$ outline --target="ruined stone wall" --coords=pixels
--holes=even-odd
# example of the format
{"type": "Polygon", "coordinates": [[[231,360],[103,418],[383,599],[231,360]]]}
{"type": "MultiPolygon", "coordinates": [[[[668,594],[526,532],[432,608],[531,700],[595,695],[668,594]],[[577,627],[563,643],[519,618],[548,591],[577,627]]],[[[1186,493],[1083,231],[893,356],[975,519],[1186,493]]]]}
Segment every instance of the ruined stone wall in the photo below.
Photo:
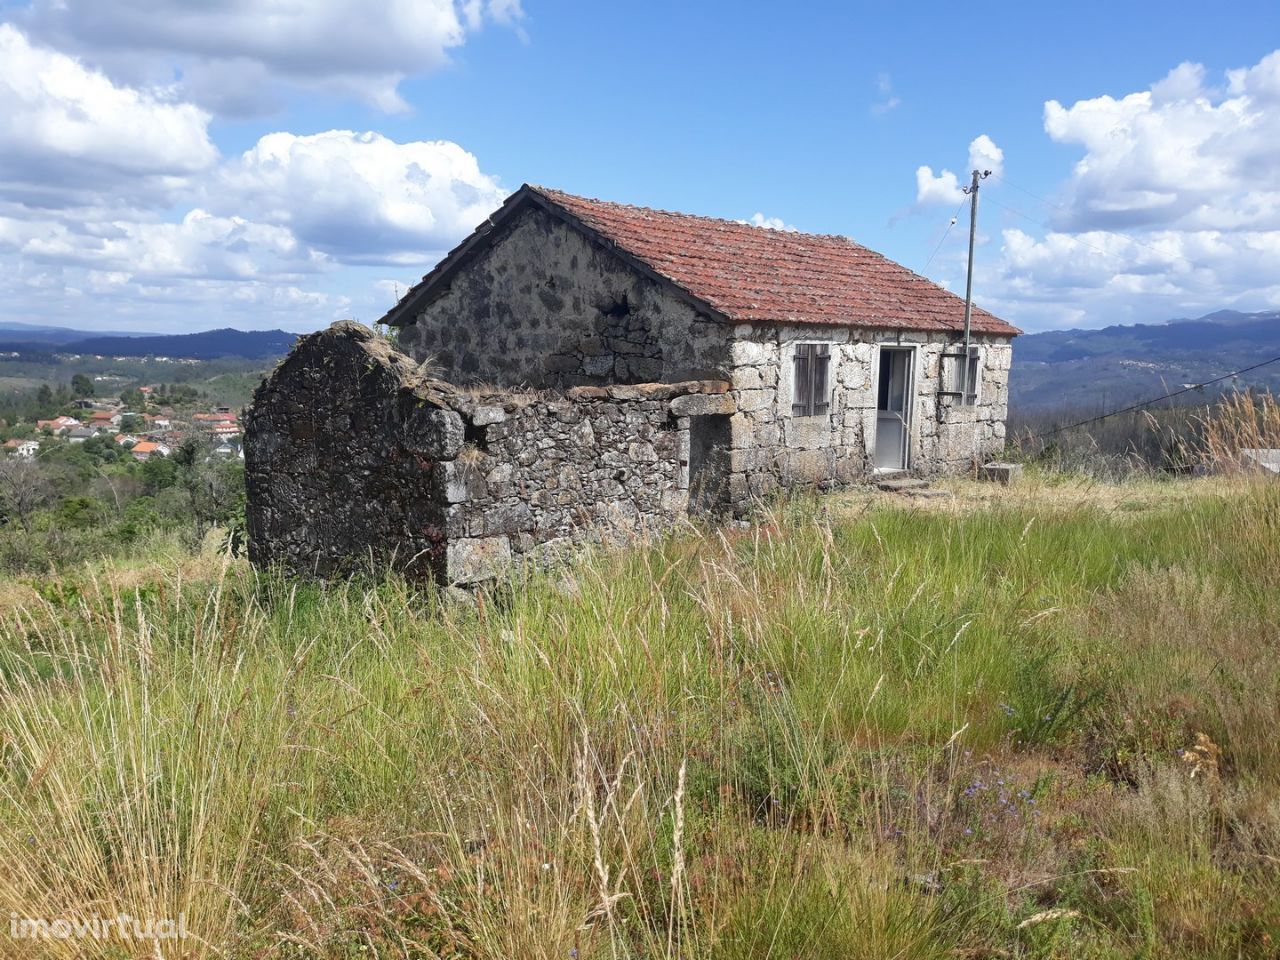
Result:
{"type": "Polygon", "coordinates": [[[727,377],[728,344],[723,325],[700,312],[666,286],[635,270],[614,253],[540,208],[532,207],[517,215],[506,236],[459,269],[449,289],[400,331],[401,347],[420,360],[433,357],[443,378],[459,384],[484,383],[499,386],[563,387],[588,384],[668,382],[727,377]]]}
{"type": "Polygon", "coordinates": [[[257,392],[247,417],[245,438],[250,557],[257,564],[282,566],[300,574],[330,577],[372,567],[398,569],[413,577],[466,584],[497,576],[513,561],[552,553],[570,544],[663,530],[687,516],[691,493],[690,428],[711,418],[726,421],[733,408],[726,381],[577,388],[563,393],[472,393],[419,375],[414,361],[362,326],[347,321],[305,338],[257,392]]]}
{"type": "Polygon", "coordinates": [[[510,400],[502,407],[483,401],[465,412],[469,441],[461,456],[447,466],[445,526],[448,538],[448,571],[451,582],[464,583],[484,578],[510,560],[528,555],[538,558],[574,543],[624,538],[663,530],[688,514],[690,498],[690,411],[727,410],[727,382],[710,382],[574,388],[562,396],[510,400]]]}
{"type": "Polygon", "coordinates": [[[943,353],[959,349],[953,335],[794,325],[740,325],[733,330],[731,393],[737,411],[731,420],[730,495],[736,509],[779,488],[805,484],[833,486],[864,478],[872,470],[876,421],[876,382],[879,345],[914,347],[914,406],[910,444],[910,469],[923,474],[954,472],[968,468],[974,458],[995,454],[1003,447],[1012,348],[1008,339],[978,336],[972,341],[981,348],[981,380],[978,403],[969,407],[938,393],[953,385],[943,383],[943,353]],[[831,344],[829,413],[814,417],[792,417],[794,351],[797,343],[819,342],[831,344]]]}
{"type": "Polygon", "coordinates": [[[348,322],[304,338],[256,392],[245,422],[245,454],[249,556],[255,564],[282,566],[305,575],[325,577],[364,568],[394,566],[417,578],[442,575],[446,557],[442,463],[458,455],[464,444],[462,417],[445,407],[446,395],[414,374],[415,363],[361,325],[348,322]]]}

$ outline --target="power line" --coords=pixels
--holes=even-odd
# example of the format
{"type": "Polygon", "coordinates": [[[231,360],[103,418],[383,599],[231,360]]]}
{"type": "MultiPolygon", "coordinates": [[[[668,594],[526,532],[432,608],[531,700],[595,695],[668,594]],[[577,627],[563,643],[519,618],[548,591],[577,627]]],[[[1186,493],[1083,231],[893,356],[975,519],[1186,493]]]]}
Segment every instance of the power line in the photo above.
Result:
{"type": "Polygon", "coordinates": [[[1271,364],[1280,362],[1280,355],[1210,380],[1186,386],[1179,390],[1168,393],[1162,396],[1146,400],[1088,419],[1040,433],[1029,438],[1033,441],[1104,420],[1117,415],[1133,411],[1193,391],[1198,391],[1207,386],[1233,378],[1271,364]]]}
{"type": "MultiPolygon", "coordinates": [[[[990,202],[1013,214],[1022,218],[1072,242],[1088,248],[1105,256],[1112,257],[1131,264],[1141,266],[1138,261],[1126,255],[1107,250],[1101,247],[1083,240],[1074,235],[1056,230],[1052,226],[1026,214],[1019,210],[994,199],[990,199],[990,202]]],[[[1126,234],[1126,239],[1132,240],[1126,234]]]]}
{"type": "Polygon", "coordinates": [[[1026,195],[1031,198],[1050,206],[1065,210],[1066,206],[1038,195],[1020,186],[1009,181],[1001,173],[992,173],[993,176],[1002,183],[1026,195]]]}
{"type": "Polygon", "coordinates": [[[952,228],[956,225],[960,211],[966,201],[962,199],[942,236],[937,245],[919,273],[923,274],[927,272],[928,268],[942,247],[950,233],[952,228]]]}
{"type": "MultiPolygon", "coordinates": [[[[1037,220],[1011,207],[992,199],[992,202],[1038,226],[1098,251],[1106,255],[1124,259],[1128,259],[1121,255],[1107,251],[1079,239],[1073,235],[1056,229],[1050,225],[1037,220]]],[[[1161,256],[1170,257],[1181,260],[1193,266],[1199,266],[1194,261],[1180,254],[1158,248],[1135,238],[1129,234],[1119,234],[1131,243],[1149,250],[1161,256]]],[[[1033,199],[1061,210],[1069,209],[1062,204],[1049,200],[1011,182],[998,174],[993,174],[998,180],[1033,199]]]]}

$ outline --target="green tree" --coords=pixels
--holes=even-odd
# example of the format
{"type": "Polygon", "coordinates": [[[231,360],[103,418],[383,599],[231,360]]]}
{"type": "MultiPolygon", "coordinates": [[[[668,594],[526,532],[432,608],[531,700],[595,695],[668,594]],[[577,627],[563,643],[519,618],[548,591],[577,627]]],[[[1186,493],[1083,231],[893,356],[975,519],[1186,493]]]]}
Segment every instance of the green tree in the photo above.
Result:
{"type": "Polygon", "coordinates": [[[56,408],[56,400],[52,389],[48,383],[42,383],[36,393],[36,414],[42,418],[46,418],[53,414],[56,408]]]}
{"type": "Polygon", "coordinates": [[[133,410],[143,410],[146,402],[145,397],[138,388],[134,387],[121,392],[120,400],[126,409],[133,410]]]}
{"type": "Polygon", "coordinates": [[[78,373],[72,376],[71,384],[71,388],[74,394],[78,397],[85,398],[94,396],[94,384],[91,378],[87,375],[83,373],[78,373]]]}
{"type": "Polygon", "coordinates": [[[122,449],[111,436],[103,435],[87,440],[80,446],[81,452],[99,463],[112,463],[121,458],[122,449]]]}
{"type": "Polygon", "coordinates": [[[145,493],[149,496],[153,496],[159,492],[174,486],[178,477],[178,465],[175,458],[151,457],[141,464],[140,471],[145,493]]]}
{"type": "Polygon", "coordinates": [[[245,500],[243,466],[237,461],[226,461],[210,458],[208,446],[196,440],[187,440],[173,452],[172,459],[177,469],[178,482],[187,495],[190,513],[194,523],[195,541],[199,542],[212,526],[231,524],[243,514],[245,500]]]}
{"type": "Polygon", "coordinates": [[[63,499],[54,510],[55,518],[60,527],[76,529],[86,529],[95,525],[101,518],[103,514],[102,503],[95,498],[87,496],[72,496],[63,499]]]}

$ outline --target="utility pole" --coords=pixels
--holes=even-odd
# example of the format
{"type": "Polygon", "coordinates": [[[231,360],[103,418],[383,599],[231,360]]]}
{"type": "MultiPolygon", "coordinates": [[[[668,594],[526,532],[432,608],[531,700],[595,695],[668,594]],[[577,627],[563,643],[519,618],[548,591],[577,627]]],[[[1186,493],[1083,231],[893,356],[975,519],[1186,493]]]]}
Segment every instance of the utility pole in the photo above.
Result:
{"type": "Polygon", "coordinates": [[[962,191],[970,197],[971,209],[968,255],[968,262],[964,314],[964,343],[961,382],[961,404],[964,404],[970,391],[969,379],[971,336],[971,324],[973,269],[977,214],[978,210],[978,194],[980,181],[992,174],[990,170],[980,171],[976,169],[972,171],[971,185],[962,191]]]}

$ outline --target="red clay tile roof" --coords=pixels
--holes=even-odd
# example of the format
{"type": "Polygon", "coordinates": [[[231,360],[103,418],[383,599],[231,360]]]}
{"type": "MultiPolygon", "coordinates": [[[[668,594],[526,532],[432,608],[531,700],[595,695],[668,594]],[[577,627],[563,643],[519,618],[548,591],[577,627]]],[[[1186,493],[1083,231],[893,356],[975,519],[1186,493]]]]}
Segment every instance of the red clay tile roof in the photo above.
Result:
{"type": "MultiPolygon", "coordinates": [[[[926,330],[955,330],[963,328],[963,300],[925,278],[846,237],[766,229],[742,223],[582,198],[548,188],[531,188],[734,322],[777,321],[926,330]]],[[[971,324],[974,331],[1014,336],[1021,331],[975,306],[971,324]]]]}
{"type": "MultiPolygon", "coordinates": [[[[963,300],[920,275],[845,237],[772,230],[737,222],[583,198],[552,189],[525,185],[469,238],[447,256],[383,318],[391,325],[407,322],[435,287],[528,198],[584,228],[733,323],[763,321],[954,332],[963,330],[963,300]]],[[[972,309],[972,330],[976,332],[1015,337],[1022,331],[976,306],[972,309]]]]}

